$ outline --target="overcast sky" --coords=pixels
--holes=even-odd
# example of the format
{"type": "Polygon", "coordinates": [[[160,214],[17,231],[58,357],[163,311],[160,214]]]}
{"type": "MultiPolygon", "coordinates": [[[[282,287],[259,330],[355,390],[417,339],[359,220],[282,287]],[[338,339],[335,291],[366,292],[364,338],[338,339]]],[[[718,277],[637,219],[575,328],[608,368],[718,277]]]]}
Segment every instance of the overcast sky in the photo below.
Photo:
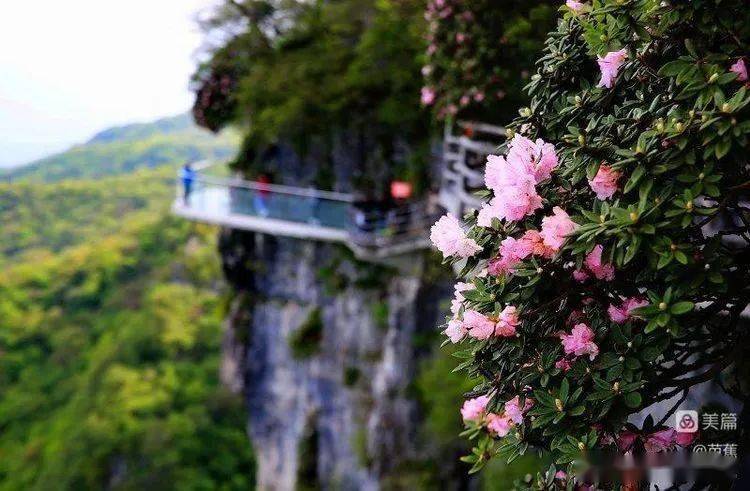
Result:
{"type": "Polygon", "coordinates": [[[84,141],[94,133],[111,125],[150,120],[186,111],[192,103],[187,83],[195,65],[195,54],[201,43],[201,34],[194,22],[196,13],[216,4],[215,0],[0,0],[0,162],[0,166],[21,164],[84,141]]]}

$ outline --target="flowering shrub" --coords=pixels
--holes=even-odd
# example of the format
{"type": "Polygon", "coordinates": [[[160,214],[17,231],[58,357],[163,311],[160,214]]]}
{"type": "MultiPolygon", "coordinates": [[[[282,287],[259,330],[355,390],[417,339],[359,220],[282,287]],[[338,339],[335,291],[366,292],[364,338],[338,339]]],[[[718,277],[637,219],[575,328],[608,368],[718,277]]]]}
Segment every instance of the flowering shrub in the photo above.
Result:
{"type": "Polygon", "coordinates": [[[474,0],[470,2],[458,0],[429,0],[425,15],[428,25],[426,60],[422,70],[424,85],[421,92],[421,101],[424,106],[431,107],[438,119],[453,116],[493,123],[505,123],[522,101],[522,87],[527,81],[533,66],[531,62],[542,47],[545,35],[554,25],[554,1],[530,2],[511,0],[474,0]]]}
{"type": "MultiPolygon", "coordinates": [[[[747,144],[750,131],[746,63],[750,34],[750,15],[741,0],[677,2],[646,0],[567,2],[557,29],[551,33],[528,90],[532,101],[515,119],[504,155],[489,156],[485,175],[487,204],[465,218],[465,226],[435,226],[432,237],[449,262],[462,267],[446,332],[451,343],[462,343],[460,367],[477,381],[461,412],[476,449],[465,459],[477,469],[498,453],[511,460],[533,448],[548,450],[559,465],[579,461],[595,448],[639,452],[665,451],[692,443],[661,422],[648,418],[641,428],[626,423],[629,414],[686,393],[691,386],[722,376],[733,395],[745,397],[739,386],[748,336],[739,316],[750,301],[750,270],[747,144]]],[[[553,488],[568,485],[553,467],[538,487],[553,488]]]]}

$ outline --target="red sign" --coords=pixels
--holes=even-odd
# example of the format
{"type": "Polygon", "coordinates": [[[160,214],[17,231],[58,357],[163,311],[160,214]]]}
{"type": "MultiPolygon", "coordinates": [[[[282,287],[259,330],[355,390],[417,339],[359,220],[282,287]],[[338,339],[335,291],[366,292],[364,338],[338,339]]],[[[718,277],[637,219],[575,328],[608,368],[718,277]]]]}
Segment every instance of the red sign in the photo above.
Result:
{"type": "Polygon", "coordinates": [[[412,193],[412,187],[411,183],[403,181],[392,181],[391,183],[390,190],[392,198],[397,199],[407,199],[411,197],[412,193]]]}

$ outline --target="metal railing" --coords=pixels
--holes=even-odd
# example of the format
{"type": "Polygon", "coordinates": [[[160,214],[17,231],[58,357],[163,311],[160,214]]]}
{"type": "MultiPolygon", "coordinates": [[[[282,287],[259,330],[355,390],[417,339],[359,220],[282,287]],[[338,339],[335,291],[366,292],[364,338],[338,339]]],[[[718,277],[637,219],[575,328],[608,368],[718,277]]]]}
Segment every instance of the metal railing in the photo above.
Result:
{"type": "MultiPolygon", "coordinates": [[[[319,228],[336,229],[346,232],[347,241],[361,248],[379,248],[427,238],[428,230],[437,218],[426,201],[407,203],[390,207],[378,202],[356,203],[352,194],[252,181],[235,178],[227,178],[208,175],[201,172],[211,164],[201,163],[192,165],[196,177],[185,182],[179,177],[176,206],[185,210],[199,211],[202,217],[216,217],[216,223],[228,223],[227,217],[239,215],[308,225],[319,228]]],[[[283,227],[279,227],[279,234],[283,235],[283,227]]]]}
{"type": "Polygon", "coordinates": [[[478,209],[483,202],[476,197],[474,193],[484,188],[484,171],[487,155],[495,153],[506,137],[505,128],[482,123],[458,121],[454,128],[447,124],[444,131],[443,148],[443,166],[441,170],[440,197],[440,204],[448,211],[457,216],[461,216],[470,209],[478,209]],[[457,134],[453,133],[457,129],[457,134]]]}

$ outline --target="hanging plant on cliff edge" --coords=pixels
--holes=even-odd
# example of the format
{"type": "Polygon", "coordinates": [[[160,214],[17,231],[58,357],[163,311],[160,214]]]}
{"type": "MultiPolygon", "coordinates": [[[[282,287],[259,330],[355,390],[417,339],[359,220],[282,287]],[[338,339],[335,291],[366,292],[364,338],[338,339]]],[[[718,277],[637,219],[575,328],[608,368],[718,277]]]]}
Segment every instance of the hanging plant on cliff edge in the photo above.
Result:
{"type": "Polygon", "coordinates": [[[421,101],[440,120],[453,117],[498,124],[506,123],[523,99],[522,88],[528,81],[535,57],[542,48],[546,33],[554,27],[556,0],[548,0],[531,2],[520,0],[429,0],[425,14],[427,25],[425,63],[422,69],[425,84],[421,91],[421,101]]]}
{"type": "MultiPolygon", "coordinates": [[[[532,101],[514,122],[505,155],[489,157],[485,175],[487,204],[462,222],[446,215],[432,228],[432,240],[452,264],[466,258],[445,332],[453,343],[462,343],[460,368],[478,381],[461,410],[468,436],[477,441],[474,453],[466,458],[477,469],[497,455],[510,460],[535,448],[548,450],[559,465],[576,464],[597,448],[644,453],[690,446],[692,438],[667,426],[668,418],[637,428],[626,423],[628,416],[661,401],[686,394],[693,385],[720,377],[731,394],[746,400],[747,327],[740,315],[750,301],[750,250],[747,149],[750,130],[747,59],[750,36],[750,14],[741,0],[698,0],[690,2],[631,0],[581,2],[569,0],[556,30],[551,33],[528,90],[532,101]]],[[[553,471],[534,485],[546,489],[570,488],[572,484],[553,471]]]]}

